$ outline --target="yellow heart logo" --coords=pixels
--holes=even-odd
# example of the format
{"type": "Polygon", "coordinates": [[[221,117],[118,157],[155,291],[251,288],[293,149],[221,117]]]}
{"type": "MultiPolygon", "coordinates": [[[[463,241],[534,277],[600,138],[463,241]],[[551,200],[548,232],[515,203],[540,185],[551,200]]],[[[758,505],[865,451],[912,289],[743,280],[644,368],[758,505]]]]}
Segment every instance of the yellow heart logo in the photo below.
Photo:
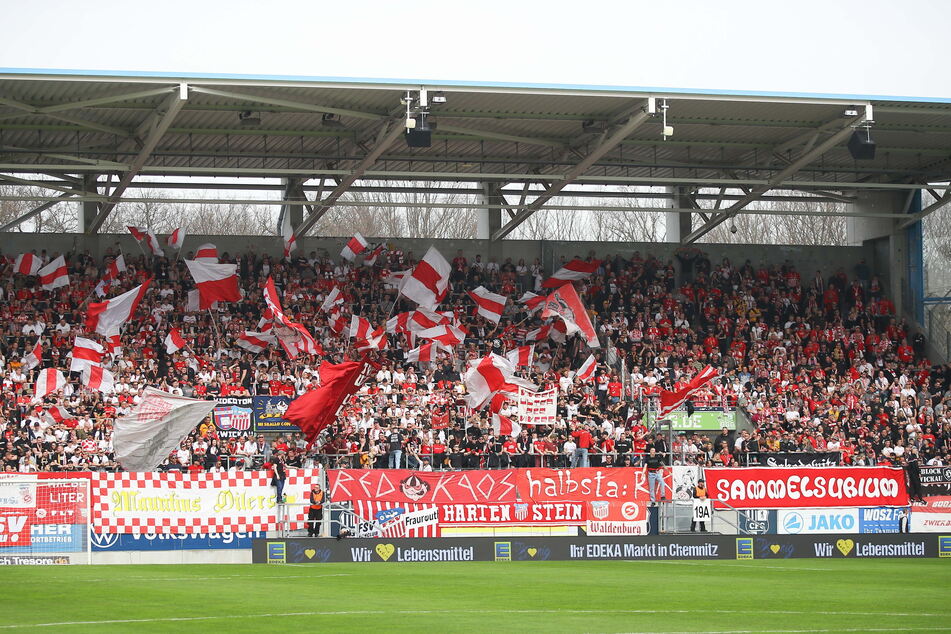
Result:
{"type": "Polygon", "coordinates": [[[383,561],[387,561],[392,556],[395,551],[394,545],[390,544],[378,544],[375,548],[375,550],[378,555],[383,561]]]}
{"type": "Polygon", "coordinates": [[[839,539],[836,543],[836,547],[844,556],[848,556],[854,547],[854,541],[851,539],[839,539]]]}
{"type": "Polygon", "coordinates": [[[306,549],[304,552],[305,556],[309,559],[312,559],[315,555],[317,550],[313,549],[306,549]]]}
{"type": "Polygon", "coordinates": [[[778,553],[780,549],[780,545],[776,544],[772,545],[770,545],[770,550],[774,553],[772,554],[776,554],[778,553]]]}
{"type": "Polygon", "coordinates": [[[537,552],[537,548],[528,548],[527,551],[530,557],[534,558],[537,552]]]}

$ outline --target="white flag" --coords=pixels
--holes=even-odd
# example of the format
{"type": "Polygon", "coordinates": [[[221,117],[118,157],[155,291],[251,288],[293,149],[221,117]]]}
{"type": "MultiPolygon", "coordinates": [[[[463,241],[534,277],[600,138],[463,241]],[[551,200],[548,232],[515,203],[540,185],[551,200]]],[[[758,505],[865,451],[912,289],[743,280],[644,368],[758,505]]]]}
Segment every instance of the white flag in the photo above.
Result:
{"type": "Polygon", "coordinates": [[[148,386],[140,403],[129,415],[116,420],[113,435],[116,460],[126,471],[151,471],[158,467],[171,451],[179,446],[182,440],[214,409],[216,402],[194,399],[173,395],[148,386]]]}

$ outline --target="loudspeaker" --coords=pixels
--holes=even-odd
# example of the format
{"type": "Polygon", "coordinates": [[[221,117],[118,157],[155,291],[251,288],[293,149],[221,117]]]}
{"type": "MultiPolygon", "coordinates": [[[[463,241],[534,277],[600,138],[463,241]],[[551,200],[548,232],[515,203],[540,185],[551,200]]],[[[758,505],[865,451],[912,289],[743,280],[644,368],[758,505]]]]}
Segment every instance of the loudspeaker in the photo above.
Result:
{"type": "Polygon", "coordinates": [[[420,129],[407,129],[404,134],[406,144],[410,147],[418,147],[420,148],[431,147],[431,139],[432,133],[431,129],[420,129]]]}
{"type": "Polygon", "coordinates": [[[848,149],[853,159],[858,160],[872,160],[875,158],[876,146],[875,142],[871,139],[868,129],[856,129],[851,136],[848,143],[848,149]]]}

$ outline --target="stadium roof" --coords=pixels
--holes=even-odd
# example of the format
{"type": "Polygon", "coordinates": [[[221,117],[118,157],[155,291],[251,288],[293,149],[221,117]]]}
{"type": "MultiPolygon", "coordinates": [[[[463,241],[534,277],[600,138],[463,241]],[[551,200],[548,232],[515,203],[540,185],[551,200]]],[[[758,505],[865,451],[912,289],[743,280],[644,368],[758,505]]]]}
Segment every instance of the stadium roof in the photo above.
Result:
{"type": "Polygon", "coordinates": [[[282,77],[217,77],[152,73],[120,74],[0,69],[0,182],[49,186],[51,182],[24,175],[52,174],[62,199],[99,201],[99,213],[86,230],[95,232],[139,176],[185,177],[284,178],[298,189],[285,191],[286,200],[309,207],[304,232],[348,191],[368,184],[417,182],[486,184],[507,203],[506,223],[493,237],[500,238],[559,195],[575,195],[591,185],[683,186],[688,193],[722,187],[717,210],[707,209],[706,223],[685,239],[688,243],[773,190],[800,190],[821,199],[847,200],[857,190],[914,190],[951,179],[951,102],[830,95],[759,94],[596,86],[486,85],[449,82],[282,77]],[[406,111],[400,97],[424,86],[445,96],[445,102],[429,104],[434,130],[430,148],[409,148],[402,138],[406,111]],[[854,160],[846,145],[856,128],[862,130],[868,118],[877,148],[874,160],[854,160]],[[102,176],[94,191],[83,190],[83,174],[102,176]],[[663,104],[674,134],[663,139],[663,104]],[[316,189],[318,199],[300,199],[316,189]]]}

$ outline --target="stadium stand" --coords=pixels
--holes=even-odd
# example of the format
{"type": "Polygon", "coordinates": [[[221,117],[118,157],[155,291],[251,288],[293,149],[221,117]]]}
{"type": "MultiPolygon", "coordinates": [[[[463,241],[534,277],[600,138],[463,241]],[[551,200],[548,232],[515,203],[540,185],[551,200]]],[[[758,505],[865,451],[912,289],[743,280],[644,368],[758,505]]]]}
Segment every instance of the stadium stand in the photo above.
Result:
{"type": "MultiPolygon", "coordinates": [[[[544,293],[542,264],[451,254],[452,292],[442,303],[468,331],[465,340],[430,363],[407,362],[407,351],[419,344],[401,332],[389,333],[389,347],[376,355],[381,368],[344,409],[337,423],[310,448],[300,434],[218,438],[212,425],[199,426],[160,468],[197,471],[254,468],[280,454],[290,466],[390,467],[441,469],[571,466],[575,447],[589,445],[592,465],[639,465],[651,446],[682,464],[744,465],[746,453],[839,451],[843,464],[901,463],[917,454],[927,464],[951,464],[951,413],[946,402],[950,368],[929,363],[921,336],[910,337],[878,281],[861,262],[853,271],[797,271],[791,264],[714,261],[700,251],[682,260],[681,270],[648,254],[577,254],[586,261],[602,258],[591,276],[574,283],[590,312],[602,341],[596,372],[587,382],[570,378],[591,352],[578,337],[566,337],[555,328],[537,345],[529,378],[542,387],[560,387],[557,424],[526,429],[512,438],[493,434],[488,412],[467,409],[459,373],[467,361],[491,352],[502,354],[524,344],[543,323],[538,313],[517,300],[526,292],[544,293]],[[659,389],[676,389],[707,364],[720,368],[722,377],[694,395],[694,404],[744,409],[754,430],[720,436],[680,435],[669,448],[665,436],[649,432],[644,409],[659,389]],[[509,298],[499,325],[473,314],[475,304],[466,292],[480,286],[509,298]]],[[[193,283],[183,259],[124,255],[127,266],[107,293],[110,298],[153,276],[154,281],[123,335],[114,362],[115,394],[82,388],[82,372],[68,372],[75,336],[115,344],[84,329],[84,310],[117,252],[97,262],[87,253],[66,254],[71,284],[51,291],[41,290],[36,277],[13,273],[14,257],[4,257],[0,274],[0,315],[5,325],[0,343],[4,471],[116,470],[111,441],[112,422],[135,406],[146,385],[199,399],[259,394],[296,396],[314,388],[320,357],[305,355],[292,360],[276,345],[255,354],[237,345],[242,333],[258,330],[265,304],[261,291],[268,276],[274,279],[288,315],[309,329],[331,362],[357,355],[349,333],[351,312],[377,327],[417,305],[397,296],[393,274],[416,265],[414,253],[389,248],[370,266],[304,253],[287,260],[253,253],[220,253],[220,261],[236,263],[245,298],[204,311],[186,309],[193,283]],[[68,395],[54,394],[34,403],[34,384],[43,368],[59,368],[69,380],[68,395]],[[319,308],[335,287],[342,293],[341,322],[319,308]],[[163,343],[171,328],[178,329],[187,346],[169,355],[163,343]],[[23,362],[38,342],[44,352],[38,367],[26,370],[23,362]]],[[[44,266],[61,254],[35,253],[44,266]]],[[[500,413],[512,416],[511,403],[500,413]]]]}

